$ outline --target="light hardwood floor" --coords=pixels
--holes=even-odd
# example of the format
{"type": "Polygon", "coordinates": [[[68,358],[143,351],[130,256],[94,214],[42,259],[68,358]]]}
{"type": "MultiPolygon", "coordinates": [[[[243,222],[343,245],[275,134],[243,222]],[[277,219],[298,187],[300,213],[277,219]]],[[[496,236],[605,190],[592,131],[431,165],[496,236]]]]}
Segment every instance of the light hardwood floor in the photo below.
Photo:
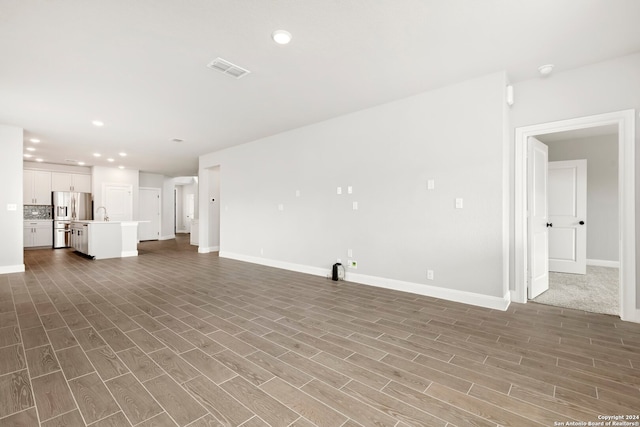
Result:
{"type": "Polygon", "coordinates": [[[342,282],[219,258],[216,254],[198,254],[184,236],[172,241],[141,243],[138,258],[92,261],[66,250],[37,250],[25,252],[27,273],[0,276],[0,426],[218,426],[375,426],[552,426],[571,421],[598,421],[598,415],[640,415],[640,325],[622,322],[619,318],[535,304],[513,305],[504,313],[405,293],[342,282]]]}

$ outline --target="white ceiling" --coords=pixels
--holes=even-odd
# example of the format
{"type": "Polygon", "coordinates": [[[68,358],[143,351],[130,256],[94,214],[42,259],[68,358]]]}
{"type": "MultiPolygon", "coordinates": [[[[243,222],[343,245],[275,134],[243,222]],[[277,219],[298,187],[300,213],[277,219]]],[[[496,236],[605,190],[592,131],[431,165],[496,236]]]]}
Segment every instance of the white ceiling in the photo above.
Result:
{"type": "Polygon", "coordinates": [[[35,148],[46,162],[65,163],[67,159],[86,161],[88,165],[109,165],[104,158],[125,150],[129,155],[120,162],[128,168],[174,176],[197,174],[197,156],[206,153],[488,73],[505,70],[513,82],[537,77],[537,66],[554,62],[555,73],[603,60],[640,51],[640,0],[153,0],[0,0],[0,123],[25,128],[25,147],[32,136],[42,140],[35,148]],[[237,80],[205,67],[218,56],[250,70],[252,74],[237,80]],[[291,45],[277,46],[269,36],[276,29],[286,29],[294,35],[291,45]],[[95,118],[106,122],[102,129],[90,125],[95,118]],[[96,150],[104,155],[99,160],[91,157],[96,150]],[[181,143],[172,142],[173,137],[186,140],[181,143]]]}

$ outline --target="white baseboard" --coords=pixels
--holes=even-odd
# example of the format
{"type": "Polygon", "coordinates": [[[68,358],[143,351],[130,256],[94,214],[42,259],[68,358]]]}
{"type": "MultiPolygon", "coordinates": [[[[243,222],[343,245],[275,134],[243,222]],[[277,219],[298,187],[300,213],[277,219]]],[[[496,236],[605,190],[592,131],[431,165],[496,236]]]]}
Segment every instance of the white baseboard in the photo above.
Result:
{"type": "Polygon", "coordinates": [[[160,240],[166,240],[175,239],[175,234],[171,234],[171,235],[160,236],[159,239],[160,240]]]}
{"type": "Polygon", "coordinates": [[[198,253],[203,253],[218,252],[220,248],[219,246],[213,246],[211,247],[198,247],[198,253]]]}
{"type": "Polygon", "coordinates": [[[511,300],[511,295],[509,291],[502,297],[496,297],[480,294],[418,283],[408,282],[390,279],[351,273],[349,272],[347,275],[347,281],[373,286],[401,291],[467,304],[504,311],[508,308],[511,300]]]}
{"type": "Polygon", "coordinates": [[[329,270],[321,268],[275,260],[233,253],[225,251],[219,251],[219,257],[233,259],[277,268],[325,277],[329,270]]]}
{"type": "Polygon", "coordinates": [[[587,265],[590,266],[611,267],[614,268],[620,268],[620,262],[618,261],[603,260],[591,259],[587,259],[586,262],[587,265]]]}
{"type": "MultiPolygon", "coordinates": [[[[510,303],[511,293],[507,292],[503,297],[496,297],[422,284],[396,280],[347,272],[346,278],[347,282],[351,282],[428,296],[488,308],[505,311],[510,303]]],[[[227,258],[294,271],[324,277],[330,272],[330,268],[322,268],[279,261],[221,251],[219,257],[227,258]]]]}
{"type": "Polygon", "coordinates": [[[25,272],[25,267],[24,263],[19,265],[7,266],[0,266],[0,274],[4,274],[15,273],[25,272]]]}
{"type": "Polygon", "coordinates": [[[122,251],[121,253],[121,257],[133,257],[138,256],[138,251],[136,250],[132,251],[122,251]]]}

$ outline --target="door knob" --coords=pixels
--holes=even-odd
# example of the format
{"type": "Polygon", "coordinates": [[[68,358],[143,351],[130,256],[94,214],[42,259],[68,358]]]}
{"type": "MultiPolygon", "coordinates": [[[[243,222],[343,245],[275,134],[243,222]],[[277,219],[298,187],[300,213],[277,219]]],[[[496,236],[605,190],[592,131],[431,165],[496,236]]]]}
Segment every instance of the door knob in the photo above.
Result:
{"type": "Polygon", "coordinates": [[[546,223],[546,227],[551,227],[554,225],[551,223],[546,223]]]}
{"type": "Polygon", "coordinates": [[[584,225],[585,223],[585,222],[581,220],[580,222],[579,220],[579,224],[581,225],[584,225]]]}

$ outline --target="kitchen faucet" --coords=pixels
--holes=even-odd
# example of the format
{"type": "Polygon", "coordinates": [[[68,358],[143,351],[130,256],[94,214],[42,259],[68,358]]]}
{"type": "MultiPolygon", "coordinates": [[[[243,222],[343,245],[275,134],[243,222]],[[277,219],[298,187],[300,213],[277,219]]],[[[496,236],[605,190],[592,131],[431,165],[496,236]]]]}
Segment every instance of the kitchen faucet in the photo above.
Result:
{"type": "Polygon", "coordinates": [[[104,209],[104,221],[109,221],[109,218],[107,214],[107,210],[106,207],[102,206],[101,206],[96,209],[96,214],[101,210],[99,209],[104,209]]]}

